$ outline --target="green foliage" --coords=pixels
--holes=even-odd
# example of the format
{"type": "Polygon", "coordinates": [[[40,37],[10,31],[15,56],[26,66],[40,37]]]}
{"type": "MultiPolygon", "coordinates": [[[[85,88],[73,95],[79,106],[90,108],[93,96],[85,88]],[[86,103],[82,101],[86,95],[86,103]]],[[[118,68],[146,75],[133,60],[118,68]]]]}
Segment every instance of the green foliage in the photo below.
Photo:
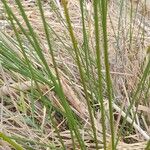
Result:
{"type": "MultiPolygon", "coordinates": [[[[61,144],[60,149],[67,149],[64,141],[62,138],[60,129],[57,126],[54,118],[52,114],[53,109],[58,111],[66,118],[73,149],[79,148],[83,150],[87,149],[87,144],[84,139],[81,131],[83,128],[82,122],[79,118],[73,111],[68,101],[63,88],[61,74],[59,70],[59,66],[55,57],[55,46],[54,48],[55,41],[52,37],[56,36],[57,40],[66,48],[66,50],[73,59],[78,70],[80,80],[80,86],[82,87],[88,112],[87,114],[89,121],[89,134],[93,141],[96,150],[100,149],[99,142],[99,131],[97,126],[97,121],[96,110],[93,106],[95,101],[98,106],[99,114],[101,117],[101,122],[98,122],[102,127],[102,133],[103,139],[102,143],[104,150],[111,147],[112,150],[115,150],[120,137],[128,118],[130,115],[132,107],[137,103],[140,98],[141,93],[148,78],[150,70],[150,61],[147,65],[143,73],[137,86],[133,91],[134,94],[130,97],[130,105],[125,113],[125,116],[119,129],[116,134],[115,128],[114,109],[113,107],[115,103],[114,89],[110,72],[109,54],[108,51],[109,47],[107,26],[108,4],[107,0],[93,0],[94,26],[95,35],[94,40],[94,48],[91,49],[90,43],[90,39],[88,31],[86,28],[86,11],[84,7],[85,3],[85,0],[80,0],[80,7],[82,30],[82,35],[83,45],[81,46],[75,33],[67,5],[66,1],[62,0],[62,6],[64,10],[64,16],[57,10],[55,3],[51,4],[52,10],[56,13],[59,20],[63,24],[70,41],[67,43],[71,43],[68,47],[61,37],[53,30],[46,19],[45,13],[42,5],[41,0],[37,0],[37,4],[41,19],[47,46],[48,46],[48,52],[49,58],[44,54],[43,49],[38,36],[30,21],[20,0],[15,0],[16,4],[28,31],[28,33],[25,28],[20,22],[6,0],[2,0],[6,12],[15,34],[15,39],[13,40],[3,33],[0,33],[0,63],[8,70],[12,72],[16,72],[28,81],[31,81],[31,87],[29,91],[29,96],[31,105],[30,109],[31,117],[25,116],[25,122],[33,128],[40,130],[38,124],[35,120],[35,103],[36,99],[40,99],[44,107],[47,111],[47,118],[51,123],[61,144]],[[42,93],[41,85],[47,86],[48,88],[53,90],[59,101],[62,107],[60,110],[50,102],[50,99],[42,93]],[[111,135],[110,141],[107,140],[107,131],[106,122],[109,122],[109,126],[111,135]],[[105,109],[105,100],[107,97],[109,109],[105,109]],[[25,40],[29,43],[28,46],[25,46],[25,40]],[[18,33],[18,27],[22,34],[18,33]],[[95,52],[93,57],[93,55],[92,50],[95,52]],[[51,65],[48,63],[51,62],[51,65]]],[[[24,97],[24,91],[20,91],[21,95],[19,105],[20,105],[19,110],[26,114],[27,112],[27,108],[24,97]]],[[[1,138],[9,143],[18,150],[24,149],[0,132],[1,138]]],[[[19,143],[23,144],[23,147],[28,146],[21,141],[26,141],[26,139],[18,139],[16,138],[19,143]]],[[[130,44],[132,44],[132,28],[130,25],[130,44]]],[[[45,147],[56,148],[53,144],[45,145],[45,147]]],[[[37,144],[37,141],[28,141],[31,144],[37,144]]],[[[134,112],[132,120],[135,121],[136,112],[134,112]]],[[[119,40],[119,32],[115,40],[119,40]]],[[[123,2],[120,7],[120,12],[123,5],[123,2]]],[[[43,143],[39,144],[44,147],[43,143]]],[[[132,13],[131,18],[132,20],[132,13]]]]}

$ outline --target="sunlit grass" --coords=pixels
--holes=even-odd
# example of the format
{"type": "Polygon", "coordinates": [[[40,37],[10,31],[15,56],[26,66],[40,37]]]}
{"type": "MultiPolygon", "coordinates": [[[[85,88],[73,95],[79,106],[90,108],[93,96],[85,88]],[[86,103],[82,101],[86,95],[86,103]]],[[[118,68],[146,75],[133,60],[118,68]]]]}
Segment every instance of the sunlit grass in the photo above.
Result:
{"type": "MultiPolygon", "coordinates": [[[[148,99],[149,91],[149,85],[150,61],[148,60],[144,70],[137,78],[136,86],[128,93],[123,91],[126,95],[124,98],[127,99],[127,93],[130,94],[127,108],[122,108],[124,102],[117,102],[116,97],[116,88],[114,83],[111,69],[110,54],[111,50],[109,37],[108,22],[109,4],[106,0],[102,1],[94,0],[91,6],[92,8],[93,29],[94,37],[90,36],[91,28],[87,26],[89,20],[87,20],[87,10],[85,1],[80,1],[78,5],[81,14],[79,18],[81,27],[81,38],[77,36],[75,27],[72,20],[71,11],[67,5],[66,0],[61,0],[61,5],[57,8],[57,4],[54,0],[49,6],[57,17],[58,21],[63,29],[62,37],[48,21],[46,12],[41,1],[36,0],[37,10],[40,16],[40,24],[42,28],[45,41],[42,40],[32,23],[21,1],[14,0],[25,26],[22,24],[9,4],[6,0],[2,0],[3,5],[15,36],[12,38],[4,33],[0,32],[0,62],[6,71],[10,73],[17,83],[12,85],[10,89],[12,92],[3,91],[3,96],[7,95],[15,104],[12,93],[19,92],[19,102],[16,107],[18,112],[22,113],[25,125],[34,130],[37,134],[42,136],[38,145],[38,138],[26,140],[28,137],[19,138],[19,136],[13,136],[3,139],[9,143],[17,149],[24,147],[24,149],[31,149],[36,145],[42,148],[57,149],[67,149],[70,144],[72,149],[88,149],[90,144],[97,150],[101,148],[105,149],[116,149],[120,138],[123,138],[123,132],[128,121],[130,127],[136,130],[148,141],[149,135],[144,131],[137,119],[137,110],[132,109],[141,104],[140,99],[148,99]],[[70,68],[60,67],[56,47],[57,44],[62,46],[63,51],[68,57],[76,70],[74,79],[67,71],[72,71],[70,68]],[[63,115],[63,121],[58,124],[55,113],[61,114],[59,120],[63,115]],[[116,114],[121,118],[118,125],[116,125],[117,120],[114,116],[115,112],[120,114],[116,114]],[[46,138],[44,136],[47,129],[51,132],[50,137],[46,138]],[[65,122],[65,131],[59,127],[65,122]],[[14,143],[11,139],[15,140],[19,145],[14,143]],[[80,88],[80,92],[77,92],[76,88],[80,88]],[[23,82],[20,86],[19,81],[23,82]],[[66,144],[68,139],[69,145],[66,144]],[[40,123],[40,116],[42,120],[40,123]],[[77,78],[77,81],[73,80],[77,78]]],[[[120,34],[123,26],[122,19],[122,15],[125,4],[120,0],[118,23],[117,31],[113,30],[117,48],[115,57],[118,61],[122,57],[123,53],[120,48],[121,39],[120,34]]],[[[129,44],[128,49],[132,51],[133,45],[134,29],[132,25],[134,18],[132,5],[129,14],[129,18],[130,24],[128,28],[128,32],[126,36],[129,37],[129,44]]],[[[112,27],[113,27],[113,21],[109,13],[112,27]]],[[[127,82],[127,77],[121,81],[127,82]]],[[[129,128],[128,133],[131,133],[129,128]]],[[[144,34],[142,38],[144,39],[144,34]]]]}

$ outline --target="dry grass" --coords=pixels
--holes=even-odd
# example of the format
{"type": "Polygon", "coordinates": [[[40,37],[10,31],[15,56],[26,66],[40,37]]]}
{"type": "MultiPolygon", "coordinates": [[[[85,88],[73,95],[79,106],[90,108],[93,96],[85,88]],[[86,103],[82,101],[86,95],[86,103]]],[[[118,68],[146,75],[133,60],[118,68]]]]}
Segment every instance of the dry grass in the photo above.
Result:
{"type": "MultiPolygon", "coordinates": [[[[143,16],[138,12],[135,20],[131,24],[130,20],[129,1],[125,4],[120,21],[120,25],[118,25],[120,6],[119,2],[111,0],[109,6],[108,26],[109,36],[109,51],[112,80],[115,88],[114,90],[116,97],[116,103],[120,108],[122,107],[127,108],[130,104],[130,95],[132,90],[134,90],[137,85],[137,81],[142,72],[141,65],[144,59],[149,42],[150,28],[149,19],[146,15],[145,21],[141,21],[143,16]],[[129,34],[130,26],[132,25],[132,41],[131,43],[129,34]]],[[[39,142],[48,145],[50,141],[59,148],[60,142],[54,130],[51,123],[47,119],[47,109],[41,105],[40,97],[34,102],[35,106],[35,112],[34,116],[35,124],[31,121],[32,117],[32,107],[30,93],[32,83],[16,73],[5,70],[1,65],[0,67],[0,130],[9,135],[13,135],[17,137],[20,137],[39,142]],[[37,123],[39,127],[36,126],[37,123]]],[[[89,123],[89,118],[84,96],[82,90],[83,90],[80,84],[77,68],[72,58],[69,53],[65,48],[71,45],[69,36],[65,27],[56,16],[54,12],[50,11],[49,6],[47,2],[43,2],[46,18],[53,29],[65,43],[65,46],[61,43],[57,41],[57,37],[52,37],[56,39],[54,46],[55,50],[55,56],[60,69],[59,71],[64,92],[73,110],[83,122],[83,130],[81,131],[88,149],[94,150],[94,145],[92,142],[92,138],[87,134],[90,127],[89,123]]],[[[149,103],[144,104],[141,97],[138,109],[135,105],[132,109],[132,112],[138,111],[136,118],[136,125],[133,134],[120,140],[118,145],[118,149],[127,150],[141,150],[145,148],[146,142],[145,138],[141,130],[150,135],[150,130],[149,103]]],[[[23,1],[24,6],[29,19],[31,22],[33,27],[40,38],[43,48],[43,52],[49,63],[51,65],[50,57],[48,53],[46,40],[43,31],[42,23],[39,14],[37,7],[35,4],[29,1],[23,1]]],[[[80,11],[78,1],[70,1],[68,6],[76,36],[79,42],[80,46],[82,46],[82,35],[81,18],[80,13],[75,13],[80,11]]],[[[52,115],[56,119],[57,127],[61,129],[61,135],[68,149],[71,149],[72,144],[70,135],[67,129],[67,122],[61,115],[54,111],[52,115]]],[[[53,87],[49,88],[45,86],[41,85],[42,94],[48,96],[54,106],[63,110],[59,102],[58,98],[53,91],[53,87]]],[[[93,21],[91,17],[92,13],[89,9],[89,15],[87,19],[87,29],[89,32],[91,38],[90,44],[91,50],[94,46],[94,32],[93,21]]],[[[3,30],[14,38],[14,34],[7,22],[5,25],[5,13],[0,22],[4,23],[3,30]]],[[[119,126],[122,117],[119,113],[119,108],[114,106],[114,113],[116,117],[116,131],[119,126]]],[[[97,123],[99,134],[98,138],[100,147],[102,145],[102,138],[100,124],[100,114],[98,111],[96,123],[97,123]]],[[[12,8],[23,25],[25,25],[14,3],[11,1],[12,8]]],[[[0,141],[0,149],[10,149],[6,142],[0,141]]],[[[43,150],[43,146],[35,143],[35,150],[43,150]]],[[[108,128],[108,141],[110,137],[108,128]]],[[[0,12],[2,7],[0,3],[0,12]]],[[[106,99],[106,107],[108,105],[106,99]]],[[[59,11],[63,14],[62,10],[59,11]]],[[[130,124],[126,126],[130,127],[130,124]]]]}

